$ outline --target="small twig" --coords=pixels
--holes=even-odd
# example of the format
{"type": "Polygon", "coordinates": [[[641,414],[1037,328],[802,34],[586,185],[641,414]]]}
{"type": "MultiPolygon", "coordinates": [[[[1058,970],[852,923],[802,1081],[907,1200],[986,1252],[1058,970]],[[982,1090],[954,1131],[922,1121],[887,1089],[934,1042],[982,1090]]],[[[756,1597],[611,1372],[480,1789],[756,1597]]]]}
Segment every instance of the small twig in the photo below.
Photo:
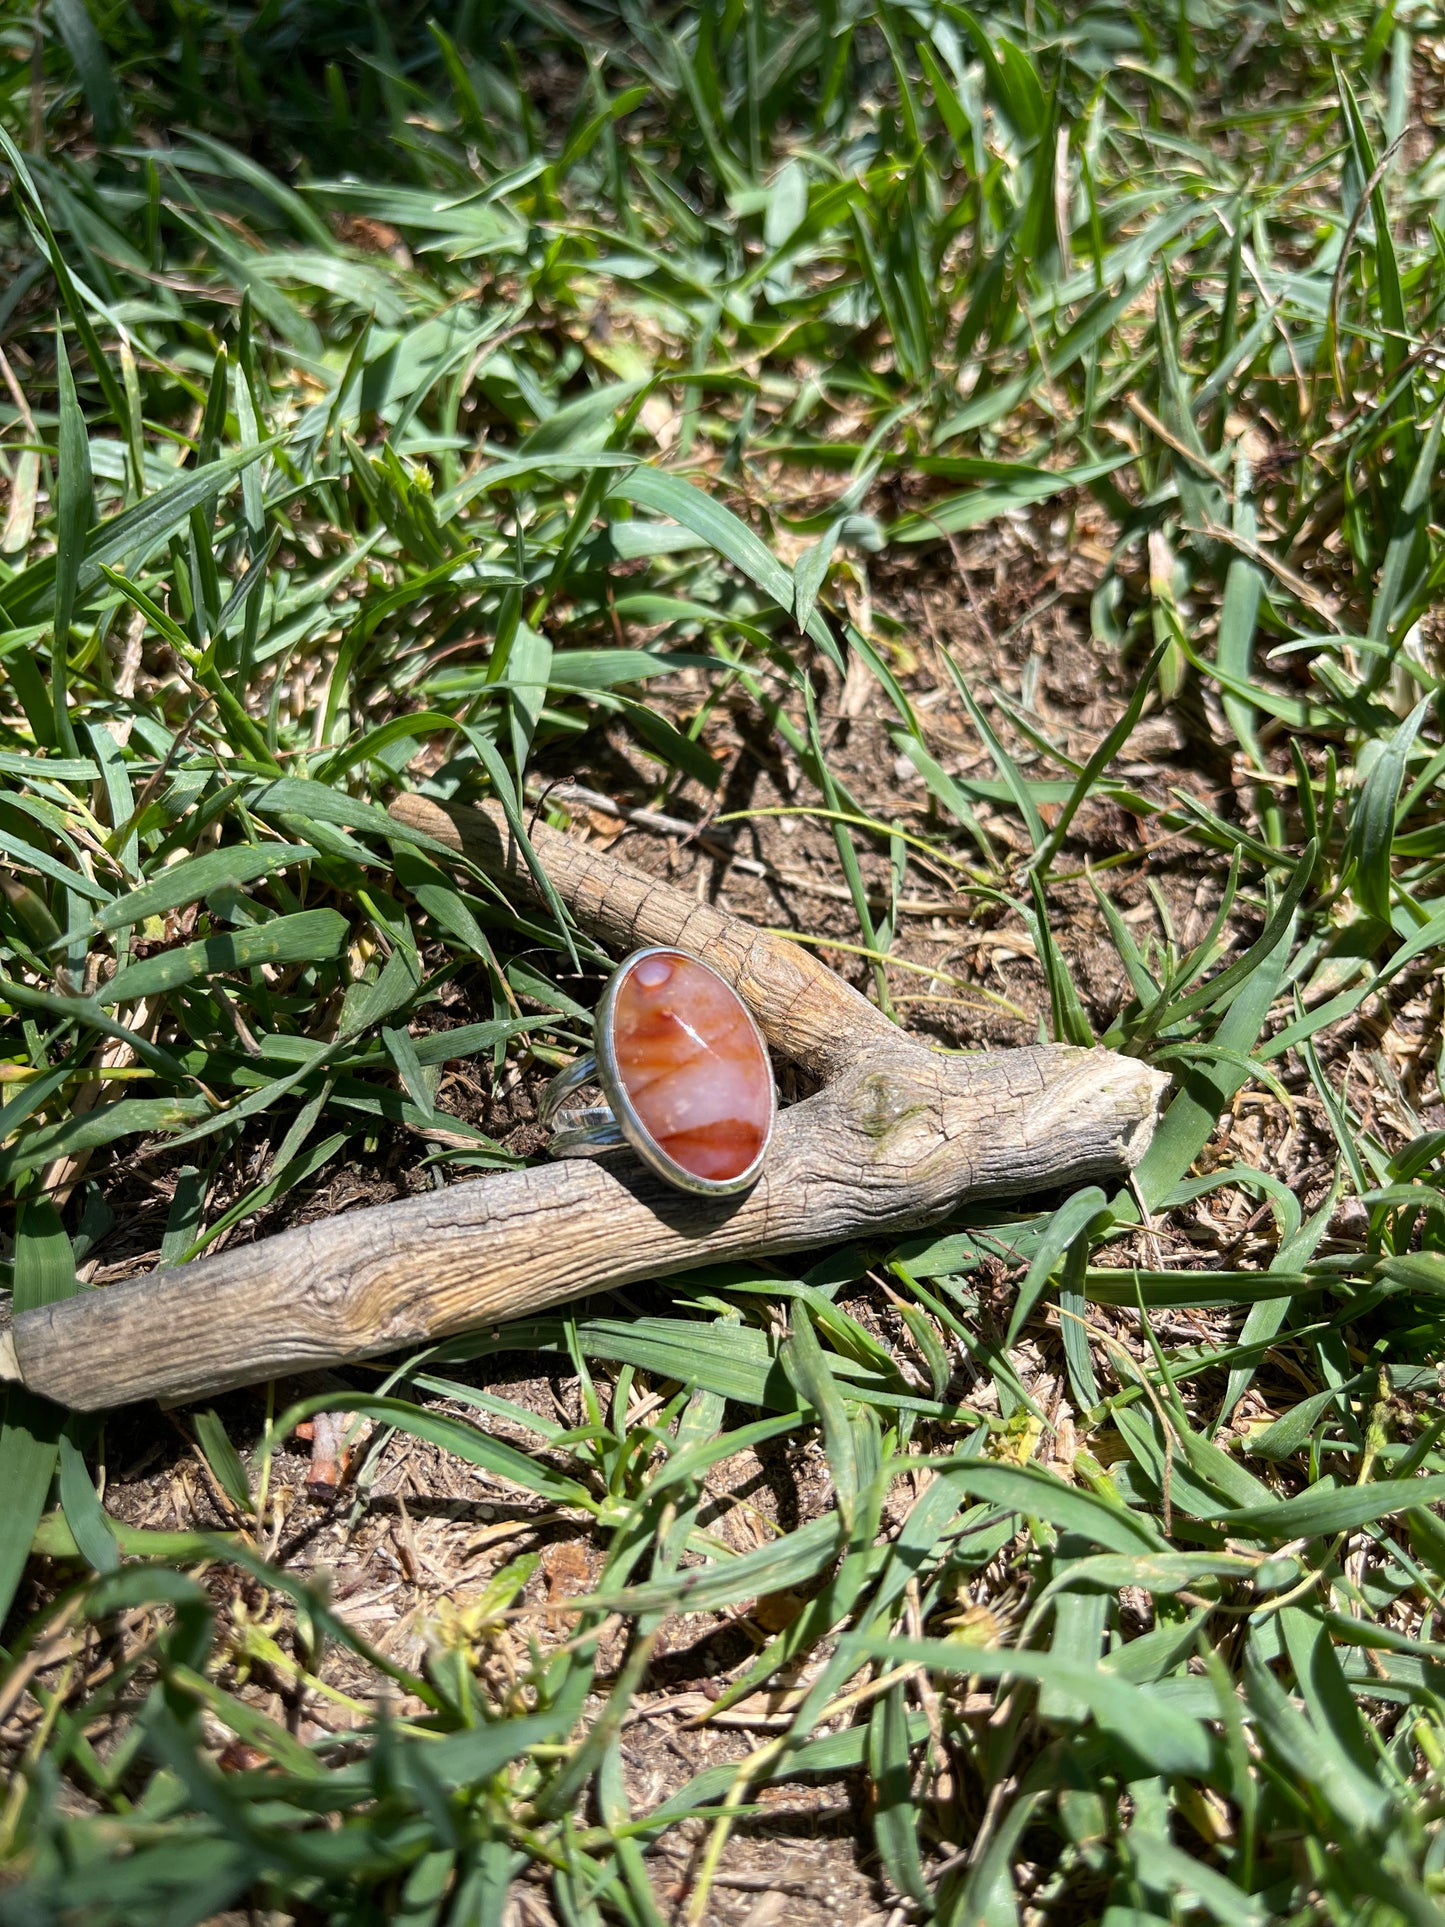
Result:
{"type": "Polygon", "coordinates": [[[1125,396],[1125,406],[1155,437],[1166,445],[1202,477],[1221,487],[1232,502],[1232,490],[1208,460],[1171,431],[1163,421],[1136,395],[1125,396]]]}
{"type": "MultiPolygon", "coordinates": [[[[765,860],[750,858],[736,852],[734,836],[657,811],[621,805],[599,792],[578,785],[561,783],[550,785],[544,794],[610,816],[628,825],[680,838],[685,847],[694,842],[732,867],[780,886],[851,904],[853,895],[843,886],[782,869],[765,860]]],[[[895,906],[902,914],[968,918],[976,914],[973,904],[945,899],[931,900],[902,897],[895,906]]],[[[885,913],[895,907],[891,898],[879,891],[866,893],[870,909],[885,913]]]]}
{"type": "Polygon", "coordinates": [[[8,359],[0,347],[0,374],[13,401],[32,442],[39,443],[40,435],[22,388],[18,382],[8,359]]]}
{"type": "Polygon", "coordinates": [[[1340,403],[1346,403],[1344,367],[1339,342],[1338,312],[1355,237],[1361,224],[1371,209],[1372,196],[1413,127],[1406,126],[1384,151],[1360,193],[1341,242],[1326,311],[1326,332],[1331,344],[1332,370],[1340,403]]]}
{"type": "Polygon", "coordinates": [[[1212,521],[1206,520],[1196,528],[1186,523],[1186,533],[1199,534],[1230,547],[1273,575],[1298,599],[1334,631],[1339,619],[1338,608],[1328,599],[1315,590],[1307,581],[1260,544],[1212,521]]]}
{"type": "Polygon", "coordinates": [[[6,1721],[24,1695],[32,1678],[72,1654],[76,1647],[76,1636],[67,1629],[79,1610],[80,1599],[71,1599],[58,1613],[49,1637],[41,1643],[31,1647],[14,1665],[0,1688],[0,1726],[6,1721]]]}

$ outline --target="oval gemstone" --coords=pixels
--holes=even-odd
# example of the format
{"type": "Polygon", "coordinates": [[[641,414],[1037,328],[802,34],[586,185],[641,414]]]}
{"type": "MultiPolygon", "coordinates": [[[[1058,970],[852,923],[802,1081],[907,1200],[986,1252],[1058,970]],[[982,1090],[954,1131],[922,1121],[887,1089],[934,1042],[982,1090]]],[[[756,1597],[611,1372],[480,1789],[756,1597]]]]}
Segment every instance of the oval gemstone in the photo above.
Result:
{"type": "Polygon", "coordinates": [[[772,1075],[767,1055],[751,1019],[736,993],[708,967],[679,951],[661,951],[644,956],[625,971],[615,990],[611,1015],[611,1048],[617,1077],[647,1132],[667,1158],[697,1178],[725,1182],[746,1173],[763,1148],[772,1118],[772,1075]]]}

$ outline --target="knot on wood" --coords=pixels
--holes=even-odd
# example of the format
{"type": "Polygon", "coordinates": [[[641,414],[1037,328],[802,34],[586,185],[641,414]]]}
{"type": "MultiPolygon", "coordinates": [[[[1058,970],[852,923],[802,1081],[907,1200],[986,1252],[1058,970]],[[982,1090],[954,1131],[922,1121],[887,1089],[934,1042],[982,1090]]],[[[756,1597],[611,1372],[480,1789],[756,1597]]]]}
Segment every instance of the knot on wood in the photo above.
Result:
{"type": "Polygon", "coordinates": [[[940,1093],[937,1078],[925,1075],[921,1077],[900,1066],[865,1070],[839,1095],[850,1124],[865,1136],[882,1144],[924,1113],[937,1108],[940,1093]]]}

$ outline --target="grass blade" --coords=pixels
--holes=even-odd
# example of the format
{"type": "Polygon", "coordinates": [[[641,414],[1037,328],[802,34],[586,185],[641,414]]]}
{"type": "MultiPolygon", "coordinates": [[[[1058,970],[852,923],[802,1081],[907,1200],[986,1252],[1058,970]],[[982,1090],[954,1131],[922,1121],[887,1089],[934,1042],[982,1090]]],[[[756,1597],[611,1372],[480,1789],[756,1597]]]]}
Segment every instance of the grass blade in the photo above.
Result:
{"type": "MultiPolygon", "coordinates": [[[[4,1412],[0,1425],[0,1481],[6,1494],[3,1529],[0,1533],[0,1629],[8,1617],[45,1504],[58,1457],[63,1419],[60,1409],[13,1384],[6,1390],[4,1412]]],[[[43,1197],[31,1197],[19,1207],[15,1247],[14,1301],[17,1312],[63,1300],[77,1289],[70,1243],[52,1203],[43,1197]]]]}

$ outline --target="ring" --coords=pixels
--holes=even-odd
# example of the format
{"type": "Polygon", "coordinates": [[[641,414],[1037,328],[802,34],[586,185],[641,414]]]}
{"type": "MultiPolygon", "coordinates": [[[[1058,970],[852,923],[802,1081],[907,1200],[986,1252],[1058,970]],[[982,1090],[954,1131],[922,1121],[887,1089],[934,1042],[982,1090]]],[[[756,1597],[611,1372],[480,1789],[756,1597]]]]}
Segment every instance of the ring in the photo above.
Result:
{"type": "Polygon", "coordinates": [[[631,1147],[657,1174],[681,1190],[708,1195],[738,1194],[756,1182],[771,1138],[776,1114],[776,1090],[766,1046],[755,1019],[732,987],[709,966],[682,949],[658,946],[633,951],[618,967],[605,988],[595,1016],[595,1049],[553,1078],[539,1105],[539,1122],[553,1130],[549,1148],[552,1157],[597,1156],[625,1145],[631,1147]],[[590,1086],[599,1088],[604,1102],[569,1107],[566,1100],[590,1086]]]}

